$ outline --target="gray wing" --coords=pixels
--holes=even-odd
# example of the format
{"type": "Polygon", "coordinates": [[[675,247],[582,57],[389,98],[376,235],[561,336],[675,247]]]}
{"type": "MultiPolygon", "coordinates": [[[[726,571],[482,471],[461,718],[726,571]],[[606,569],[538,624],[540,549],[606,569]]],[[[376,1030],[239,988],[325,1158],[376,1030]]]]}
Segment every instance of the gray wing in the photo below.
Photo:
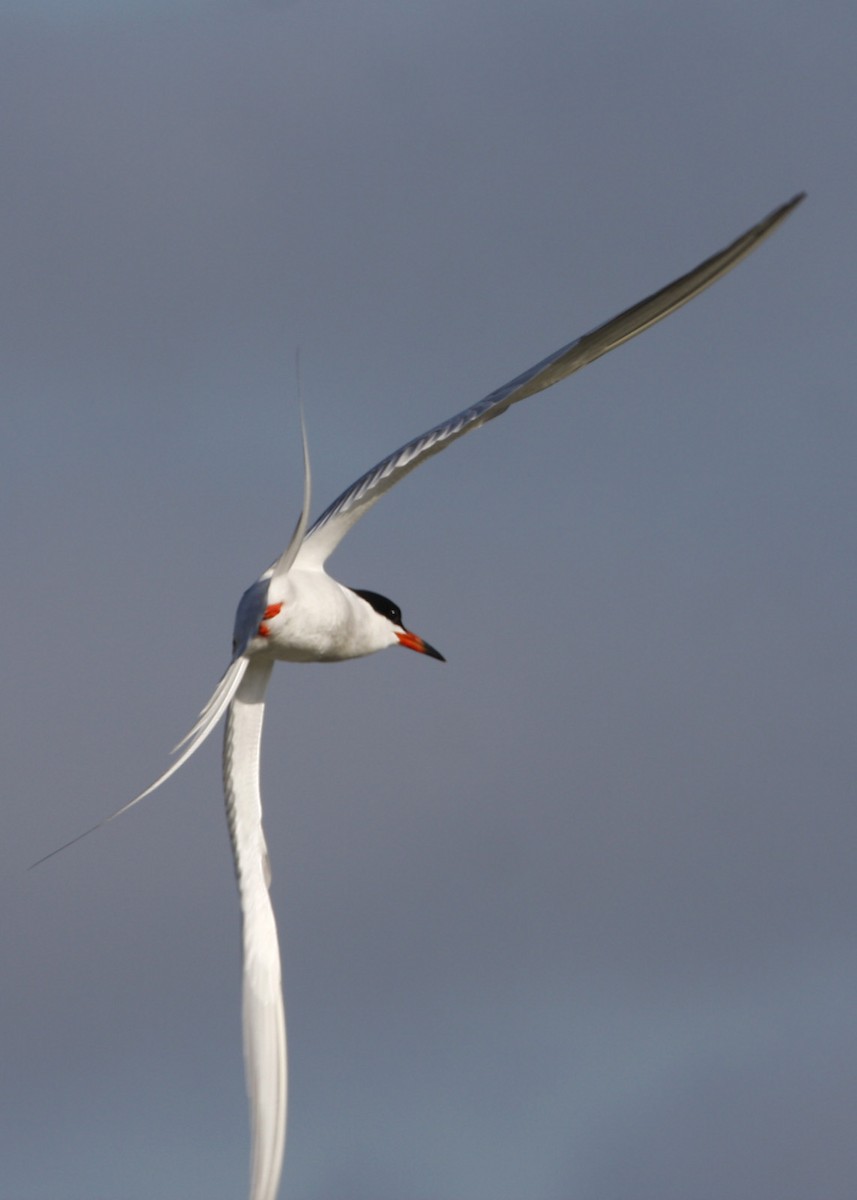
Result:
{"type": "Polygon", "coordinates": [[[301,566],[321,566],[352,525],[385,493],[415,467],[463,435],[506,411],[511,405],[549,387],[617,347],[677,310],[738,264],[769,236],[804,198],[803,192],[779,207],[725,248],[680,278],[552,354],[468,408],[412,440],[382,460],[344,491],[311,526],[297,559],[301,566]]]}

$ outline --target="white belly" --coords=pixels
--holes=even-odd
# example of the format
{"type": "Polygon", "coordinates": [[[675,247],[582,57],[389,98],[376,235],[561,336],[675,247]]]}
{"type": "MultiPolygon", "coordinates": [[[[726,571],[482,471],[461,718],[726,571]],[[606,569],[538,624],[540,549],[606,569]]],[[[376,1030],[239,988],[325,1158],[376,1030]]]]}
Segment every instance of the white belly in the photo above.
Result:
{"type": "Polygon", "coordinates": [[[254,618],[255,634],[248,646],[249,654],[267,653],[277,659],[294,662],[337,661],[367,655],[394,643],[394,637],[380,637],[374,615],[362,599],[322,572],[293,570],[283,582],[281,594],[260,589],[254,618]]]}

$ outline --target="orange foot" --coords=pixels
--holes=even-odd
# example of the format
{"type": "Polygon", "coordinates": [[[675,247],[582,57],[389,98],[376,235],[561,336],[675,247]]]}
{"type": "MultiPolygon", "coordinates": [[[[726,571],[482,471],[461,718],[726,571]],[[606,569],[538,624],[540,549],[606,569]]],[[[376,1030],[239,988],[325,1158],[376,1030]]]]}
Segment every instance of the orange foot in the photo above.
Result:
{"type": "Polygon", "coordinates": [[[270,629],[266,622],[279,614],[283,606],[282,602],[267,606],[263,615],[263,621],[260,623],[257,631],[259,636],[266,638],[270,636],[270,629]]]}

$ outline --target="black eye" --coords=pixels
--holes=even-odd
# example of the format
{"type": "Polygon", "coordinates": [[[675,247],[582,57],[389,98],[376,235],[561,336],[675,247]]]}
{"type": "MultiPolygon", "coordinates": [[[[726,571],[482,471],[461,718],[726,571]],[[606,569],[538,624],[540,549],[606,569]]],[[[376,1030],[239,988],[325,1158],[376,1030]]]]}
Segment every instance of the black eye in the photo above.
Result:
{"type": "Polygon", "coordinates": [[[366,601],[377,612],[388,619],[394,624],[403,627],[402,615],[399,606],[387,598],[373,591],[361,589],[352,589],[355,593],[366,601]]]}

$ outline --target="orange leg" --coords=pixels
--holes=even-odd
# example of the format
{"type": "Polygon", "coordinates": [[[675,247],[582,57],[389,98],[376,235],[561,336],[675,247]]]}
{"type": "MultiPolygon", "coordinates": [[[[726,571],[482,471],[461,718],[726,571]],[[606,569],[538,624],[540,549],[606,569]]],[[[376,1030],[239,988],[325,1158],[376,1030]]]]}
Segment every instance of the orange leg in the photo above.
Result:
{"type": "Polygon", "coordinates": [[[267,607],[263,615],[263,619],[258,628],[258,636],[265,638],[270,637],[270,629],[266,622],[279,614],[283,606],[282,602],[267,607]]]}

